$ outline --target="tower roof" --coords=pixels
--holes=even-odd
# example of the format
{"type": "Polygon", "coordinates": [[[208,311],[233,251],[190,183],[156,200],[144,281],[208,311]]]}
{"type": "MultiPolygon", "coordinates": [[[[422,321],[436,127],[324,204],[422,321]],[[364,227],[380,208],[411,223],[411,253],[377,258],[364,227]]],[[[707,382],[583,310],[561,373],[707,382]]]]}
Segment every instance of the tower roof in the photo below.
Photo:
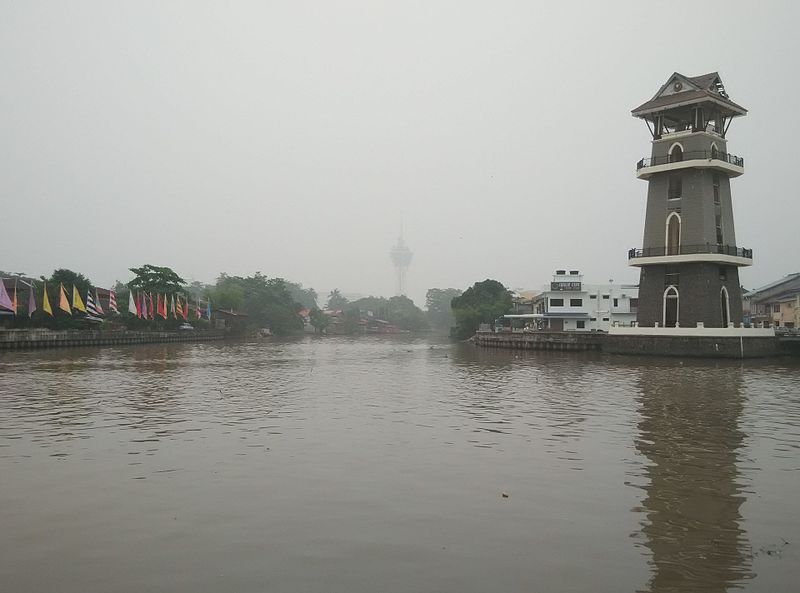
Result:
{"type": "Polygon", "coordinates": [[[647,118],[667,110],[696,104],[709,103],[721,111],[722,115],[729,117],[745,115],[748,110],[730,100],[718,73],[714,72],[694,77],[688,77],[675,71],[651,99],[633,110],[632,115],[636,117],[647,118]]]}

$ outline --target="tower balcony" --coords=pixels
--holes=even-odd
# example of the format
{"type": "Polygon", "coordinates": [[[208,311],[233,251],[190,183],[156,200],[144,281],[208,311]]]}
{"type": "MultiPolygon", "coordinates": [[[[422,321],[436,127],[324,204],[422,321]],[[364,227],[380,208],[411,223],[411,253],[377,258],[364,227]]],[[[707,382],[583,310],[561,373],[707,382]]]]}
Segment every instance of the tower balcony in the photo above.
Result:
{"type": "Polygon", "coordinates": [[[640,179],[649,179],[653,174],[688,168],[706,168],[725,173],[730,177],[738,177],[744,173],[744,159],[728,153],[713,150],[709,151],[690,151],[682,153],[682,160],[673,160],[672,156],[668,155],[657,157],[641,159],[637,164],[636,176],[640,179]]]}
{"type": "Polygon", "coordinates": [[[676,250],[663,247],[655,247],[640,249],[630,249],[628,253],[629,266],[639,267],[648,265],[663,264],[698,263],[702,262],[724,264],[743,267],[752,265],[753,253],[752,249],[726,245],[705,244],[701,245],[682,245],[676,250]]]}

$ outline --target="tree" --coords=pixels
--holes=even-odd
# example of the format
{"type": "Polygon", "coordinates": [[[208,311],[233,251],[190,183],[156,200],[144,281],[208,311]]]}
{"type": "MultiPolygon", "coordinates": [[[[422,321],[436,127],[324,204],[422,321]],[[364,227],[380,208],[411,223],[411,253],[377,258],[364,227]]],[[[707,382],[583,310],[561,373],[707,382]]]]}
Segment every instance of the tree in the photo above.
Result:
{"type": "Polygon", "coordinates": [[[508,312],[512,307],[512,299],[511,292],[504,287],[501,283],[495,280],[488,279],[484,281],[476,283],[461,295],[452,299],[451,306],[455,319],[456,325],[452,332],[453,337],[464,339],[473,335],[481,323],[491,323],[497,318],[508,312]]]}
{"type": "Polygon", "coordinates": [[[339,310],[344,310],[349,303],[348,299],[342,296],[338,288],[337,288],[329,293],[328,299],[326,305],[326,309],[334,311],[339,310]]]}
{"type": "Polygon", "coordinates": [[[171,269],[167,267],[160,267],[147,264],[139,268],[129,268],[134,275],[134,279],[127,284],[133,290],[143,290],[149,292],[167,294],[174,294],[183,291],[186,282],[171,269]]]}
{"type": "Polygon", "coordinates": [[[455,321],[451,306],[452,299],[461,295],[463,291],[453,288],[440,289],[436,288],[430,288],[426,294],[426,299],[427,319],[432,328],[442,330],[448,330],[454,325],[455,321]]]}
{"type": "Polygon", "coordinates": [[[298,313],[300,306],[293,298],[286,281],[280,278],[268,278],[257,272],[254,276],[247,277],[231,276],[221,273],[216,285],[211,291],[211,299],[218,307],[235,309],[248,315],[248,324],[254,328],[268,327],[277,335],[284,335],[302,332],[303,323],[298,313]]]}
{"type": "Polygon", "coordinates": [[[318,296],[316,292],[313,288],[304,288],[301,283],[285,282],[294,300],[305,308],[312,310],[318,308],[317,300],[318,296]]]}
{"type": "Polygon", "coordinates": [[[310,317],[310,321],[311,325],[315,328],[316,332],[321,334],[325,332],[330,323],[330,318],[323,312],[317,308],[311,309],[310,317]]]}

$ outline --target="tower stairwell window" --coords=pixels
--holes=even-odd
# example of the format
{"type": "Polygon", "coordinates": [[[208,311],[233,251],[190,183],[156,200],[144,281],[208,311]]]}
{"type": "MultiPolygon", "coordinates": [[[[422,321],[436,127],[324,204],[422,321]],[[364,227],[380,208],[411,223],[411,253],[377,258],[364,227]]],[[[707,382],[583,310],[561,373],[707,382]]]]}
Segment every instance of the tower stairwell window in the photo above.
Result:
{"type": "Polygon", "coordinates": [[[681,162],[683,159],[683,151],[681,145],[676,143],[671,148],[669,154],[669,162],[681,162]]]}
{"type": "Polygon", "coordinates": [[[681,225],[681,220],[679,214],[672,212],[667,219],[666,230],[666,255],[678,255],[680,251],[681,225]]]}
{"type": "Polygon", "coordinates": [[[668,286],[664,293],[663,300],[663,313],[662,318],[664,327],[675,327],[678,322],[679,314],[679,296],[677,288],[673,286],[668,286]]]}
{"type": "Polygon", "coordinates": [[[668,199],[680,199],[682,196],[682,179],[681,175],[676,173],[669,176],[668,187],[668,199]]]}

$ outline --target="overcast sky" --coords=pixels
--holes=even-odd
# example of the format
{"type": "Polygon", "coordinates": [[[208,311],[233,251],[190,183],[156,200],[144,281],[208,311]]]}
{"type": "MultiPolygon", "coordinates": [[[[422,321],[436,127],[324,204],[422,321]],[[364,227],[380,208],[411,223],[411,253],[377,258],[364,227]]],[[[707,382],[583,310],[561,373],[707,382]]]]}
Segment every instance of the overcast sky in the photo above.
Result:
{"type": "Polygon", "coordinates": [[[746,159],[746,175],[732,181],[737,242],[754,250],[755,265],[740,276],[748,288],[800,270],[800,211],[797,176],[799,123],[800,2],[583,2],[298,2],[45,2],[4,0],[0,2],[0,269],[40,276],[62,266],[82,272],[100,286],[131,278],[127,268],[147,263],[170,266],[185,278],[212,282],[220,272],[281,276],[319,290],[391,296],[395,282],[388,254],[404,220],[405,238],[414,255],[408,276],[408,294],[422,306],[427,288],[464,287],[491,277],[513,288],[536,288],[549,281],[554,268],[580,268],[587,281],[637,282],[639,269],[627,267],[627,249],[641,245],[647,185],[634,176],[636,160],[650,153],[650,136],[644,124],[629,111],[651,97],[674,70],[691,76],[719,70],[731,98],[751,111],[729,128],[729,151],[746,159]]]}

